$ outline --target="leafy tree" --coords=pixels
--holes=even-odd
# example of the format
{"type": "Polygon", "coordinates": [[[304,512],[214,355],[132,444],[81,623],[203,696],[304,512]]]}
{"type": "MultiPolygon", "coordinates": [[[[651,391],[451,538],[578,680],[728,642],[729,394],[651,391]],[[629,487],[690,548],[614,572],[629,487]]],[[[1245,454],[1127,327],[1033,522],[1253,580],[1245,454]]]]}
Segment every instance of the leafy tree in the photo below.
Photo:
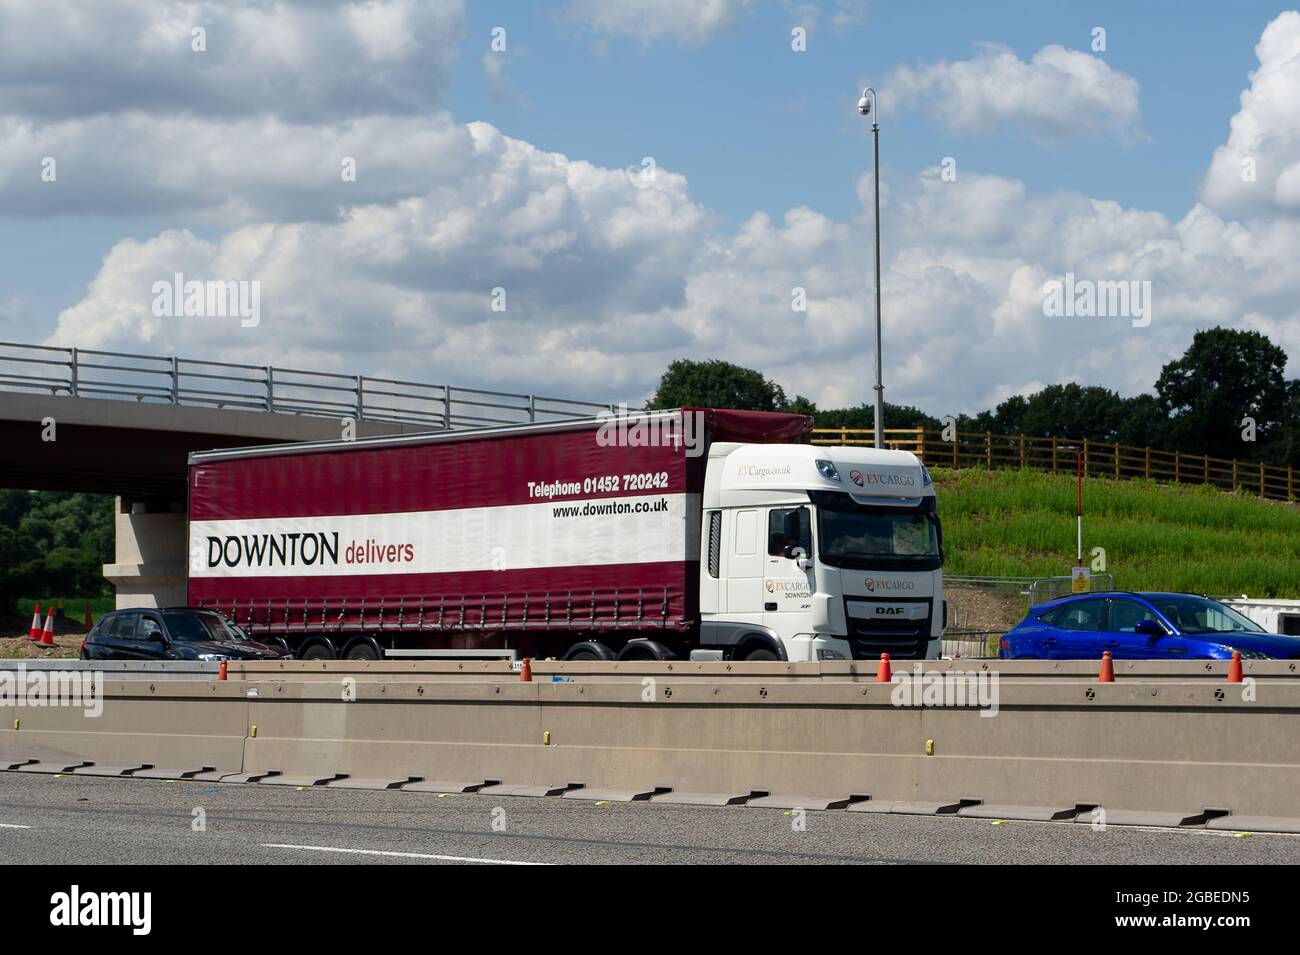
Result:
{"type": "Polygon", "coordinates": [[[114,550],[113,503],[111,498],[60,492],[0,490],[0,616],[12,615],[18,598],[97,596],[110,593],[102,574],[102,564],[112,562],[114,550]]]}
{"type": "MultiPolygon", "coordinates": [[[[776,411],[785,408],[788,403],[783,389],[760,373],[722,360],[694,361],[681,358],[672,362],[662,377],[656,393],[649,403],[650,408],[705,407],[745,410],[776,411]]],[[[804,403],[808,399],[796,398],[804,403]]]]}
{"type": "MultiPolygon", "coordinates": [[[[874,429],[874,405],[865,403],[852,408],[822,410],[815,413],[815,423],[817,427],[835,428],[874,429]]],[[[923,427],[929,429],[936,429],[942,426],[938,420],[914,407],[884,403],[884,424],[887,429],[923,427]]]]}
{"type": "Polygon", "coordinates": [[[1039,436],[1103,441],[1114,440],[1124,416],[1124,403],[1117,393],[1100,386],[1080,386],[1076,382],[1063,385],[1051,385],[1030,396],[1015,396],[1001,403],[994,412],[993,431],[1009,434],[1026,434],[1039,436]]]}
{"type": "Polygon", "coordinates": [[[1177,450],[1226,458],[1260,457],[1283,436],[1285,415],[1292,394],[1284,378],[1286,353],[1259,332],[1217,328],[1197,332],[1184,356],[1164,366],[1155,386],[1162,407],[1170,419],[1172,437],[1177,450]],[[1246,416],[1255,420],[1255,443],[1242,441],[1243,420],[1246,416]]]}

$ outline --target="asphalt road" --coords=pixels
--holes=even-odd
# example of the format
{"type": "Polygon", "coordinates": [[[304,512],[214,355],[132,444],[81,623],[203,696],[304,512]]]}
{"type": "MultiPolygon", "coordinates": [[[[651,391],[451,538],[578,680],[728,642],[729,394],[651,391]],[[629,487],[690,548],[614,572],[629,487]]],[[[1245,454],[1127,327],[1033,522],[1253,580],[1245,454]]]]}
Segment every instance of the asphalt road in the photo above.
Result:
{"type": "Polygon", "coordinates": [[[449,863],[544,864],[601,863],[859,863],[1280,864],[1300,864],[1300,836],[1112,827],[1099,832],[1086,825],[863,814],[841,811],[809,812],[802,819],[783,810],[736,807],[683,807],[649,803],[603,804],[567,799],[284,788],[268,786],[0,773],[0,854],[9,864],[445,864],[449,863]]]}

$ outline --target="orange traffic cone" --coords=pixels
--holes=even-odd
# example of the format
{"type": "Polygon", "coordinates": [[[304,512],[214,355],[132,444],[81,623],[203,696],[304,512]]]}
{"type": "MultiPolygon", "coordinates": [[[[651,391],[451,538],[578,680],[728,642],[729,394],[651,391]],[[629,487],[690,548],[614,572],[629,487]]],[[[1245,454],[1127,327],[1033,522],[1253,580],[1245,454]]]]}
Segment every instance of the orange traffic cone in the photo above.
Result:
{"type": "Polygon", "coordinates": [[[39,640],[42,632],[41,615],[41,608],[39,603],[36,603],[33,620],[29,632],[29,638],[34,641],[39,640]]]}
{"type": "Polygon", "coordinates": [[[1101,662],[1100,671],[1098,677],[1098,682],[1115,682],[1112,654],[1111,651],[1104,651],[1101,662]]]}
{"type": "Polygon", "coordinates": [[[520,682],[531,682],[533,679],[531,667],[531,658],[525,657],[522,662],[522,666],[520,672],[520,682]]]}
{"type": "Polygon", "coordinates": [[[54,638],[54,608],[51,607],[45,623],[43,632],[41,633],[38,645],[46,647],[51,647],[55,645],[54,638]]]}
{"type": "Polygon", "coordinates": [[[226,681],[228,678],[227,672],[228,668],[226,659],[219,661],[218,675],[217,678],[220,681],[226,681]]]}
{"type": "Polygon", "coordinates": [[[1228,670],[1228,682],[1238,683],[1243,682],[1242,660],[1240,651],[1233,650],[1231,659],[1228,670]]]}
{"type": "Polygon", "coordinates": [[[881,655],[876,678],[876,683],[892,683],[892,671],[889,653],[882,653],[881,655]]]}
{"type": "Polygon", "coordinates": [[[89,633],[92,628],[94,623],[92,609],[92,603],[90,599],[86,599],[84,607],[83,622],[83,633],[89,633]]]}

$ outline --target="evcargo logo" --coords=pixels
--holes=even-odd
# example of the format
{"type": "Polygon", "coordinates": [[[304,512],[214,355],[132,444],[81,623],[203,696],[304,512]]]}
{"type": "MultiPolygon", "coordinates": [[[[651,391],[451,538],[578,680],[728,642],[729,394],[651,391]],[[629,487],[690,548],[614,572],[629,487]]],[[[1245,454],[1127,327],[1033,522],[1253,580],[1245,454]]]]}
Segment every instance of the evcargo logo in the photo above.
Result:
{"type": "Polygon", "coordinates": [[[764,478],[778,476],[789,476],[792,472],[791,465],[780,466],[740,465],[737,472],[740,477],[747,477],[764,478]]]}
{"type": "Polygon", "coordinates": [[[913,475],[879,472],[863,472],[855,470],[850,472],[850,479],[858,486],[874,485],[879,486],[892,486],[915,487],[917,482],[913,475]]]}
{"type": "Polygon", "coordinates": [[[882,578],[869,578],[864,579],[864,585],[867,591],[871,592],[882,591],[911,591],[916,589],[915,581],[905,580],[893,580],[882,578]]]}

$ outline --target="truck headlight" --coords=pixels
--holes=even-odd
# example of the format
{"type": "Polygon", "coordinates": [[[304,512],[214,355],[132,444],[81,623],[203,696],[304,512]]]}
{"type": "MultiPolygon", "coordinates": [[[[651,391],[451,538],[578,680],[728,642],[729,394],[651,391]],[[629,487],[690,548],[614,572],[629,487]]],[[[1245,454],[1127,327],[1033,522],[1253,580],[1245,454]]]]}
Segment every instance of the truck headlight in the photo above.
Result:
{"type": "Polygon", "coordinates": [[[833,649],[817,649],[817,657],[819,661],[830,660],[844,660],[845,658],[841,652],[833,649]]]}
{"type": "Polygon", "coordinates": [[[815,464],[820,474],[825,478],[839,482],[843,482],[833,462],[826,459],[817,459],[815,464]]]}

